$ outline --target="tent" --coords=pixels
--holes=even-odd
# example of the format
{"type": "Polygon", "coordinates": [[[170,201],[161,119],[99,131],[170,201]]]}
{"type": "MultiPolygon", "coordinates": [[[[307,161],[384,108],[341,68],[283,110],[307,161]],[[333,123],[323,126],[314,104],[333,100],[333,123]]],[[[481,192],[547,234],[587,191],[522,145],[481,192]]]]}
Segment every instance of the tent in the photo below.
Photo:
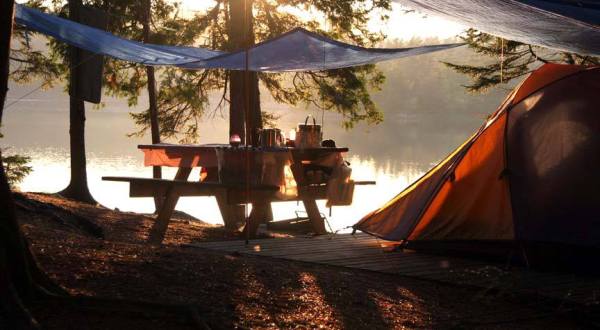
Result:
{"type": "Polygon", "coordinates": [[[590,68],[571,65],[546,64],[535,71],[516,88],[478,131],[440,163],[382,207],[365,216],[353,228],[387,240],[402,241],[414,246],[447,246],[452,242],[473,247],[472,243],[511,242],[594,248],[600,248],[600,112],[600,67],[590,68]]]}
{"type": "Polygon", "coordinates": [[[395,2],[424,13],[442,17],[482,31],[493,35],[520,42],[585,55],[600,56],[600,4],[593,0],[580,0],[576,1],[564,0],[395,0],[395,2]]]}

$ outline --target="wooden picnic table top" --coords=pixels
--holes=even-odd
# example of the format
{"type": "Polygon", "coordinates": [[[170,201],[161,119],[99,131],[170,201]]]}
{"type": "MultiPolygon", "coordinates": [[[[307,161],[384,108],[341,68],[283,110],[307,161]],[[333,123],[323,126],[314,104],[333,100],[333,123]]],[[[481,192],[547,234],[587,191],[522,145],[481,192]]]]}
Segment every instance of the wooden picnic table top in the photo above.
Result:
{"type": "MultiPolygon", "coordinates": [[[[159,144],[144,144],[138,145],[138,149],[153,150],[162,150],[160,149],[176,151],[207,151],[222,148],[234,148],[227,144],[173,144],[161,143],[159,144]]],[[[304,153],[308,154],[324,152],[348,152],[350,148],[344,147],[334,147],[301,148],[285,147],[272,147],[268,148],[256,147],[251,147],[251,150],[268,151],[290,151],[290,152],[303,154],[304,153]]],[[[244,145],[236,148],[244,149],[244,145]]]]}
{"type": "MultiPolygon", "coordinates": [[[[216,152],[219,148],[244,151],[245,147],[232,147],[227,144],[142,144],[137,147],[145,153],[144,165],[149,166],[164,166],[179,167],[174,180],[147,178],[115,177],[104,177],[103,180],[128,182],[130,186],[130,197],[154,197],[157,202],[158,215],[149,235],[149,241],[154,244],[162,242],[170,219],[180,196],[215,196],[226,227],[235,230],[239,224],[245,222],[244,230],[254,237],[259,223],[273,220],[270,202],[295,200],[302,201],[315,233],[322,234],[326,233],[325,224],[315,200],[327,198],[326,184],[313,185],[306,181],[302,170],[305,165],[314,162],[326,163],[335,166],[342,158],[341,153],[348,152],[349,148],[332,148],[328,147],[310,148],[293,148],[289,147],[267,148],[251,148],[250,152],[284,152],[289,154],[281,154],[284,158],[293,160],[290,166],[298,187],[298,195],[294,198],[278,197],[277,193],[280,189],[280,184],[242,185],[238,183],[206,182],[188,181],[192,168],[198,166],[205,167],[214,172],[218,162],[216,152]],[[244,213],[242,207],[244,203],[250,203],[254,206],[248,218],[244,213]]],[[[371,184],[375,182],[366,181],[361,184],[371,184]]],[[[271,170],[272,174],[280,172],[271,170]]],[[[283,162],[282,167],[281,175],[283,175],[283,162]]]]}

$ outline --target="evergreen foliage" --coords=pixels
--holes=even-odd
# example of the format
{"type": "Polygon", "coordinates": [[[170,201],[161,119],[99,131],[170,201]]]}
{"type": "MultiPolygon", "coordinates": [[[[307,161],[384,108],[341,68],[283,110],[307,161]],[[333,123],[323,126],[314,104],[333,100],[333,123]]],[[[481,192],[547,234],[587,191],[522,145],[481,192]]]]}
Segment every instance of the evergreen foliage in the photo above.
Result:
{"type": "MultiPolygon", "coordinates": [[[[182,17],[180,4],[164,0],[154,0],[152,4],[150,43],[173,45],[190,45],[228,51],[237,50],[232,44],[230,8],[233,2],[248,1],[252,4],[254,42],[260,42],[277,36],[296,27],[302,27],[330,37],[363,46],[372,46],[385,38],[383,33],[369,31],[367,24],[371,18],[386,20],[392,0],[354,0],[350,1],[320,0],[303,1],[295,0],[217,0],[212,7],[191,17],[182,17]],[[309,16],[298,16],[296,9],[309,13],[309,16]]],[[[358,67],[320,72],[288,73],[259,73],[262,90],[267,90],[277,102],[292,105],[312,105],[342,114],[344,127],[350,128],[360,121],[375,124],[383,121],[383,115],[371,98],[370,92],[378,90],[386,78],[373,64],[358,67]]],[[[206,116],[220,114],[229,104],[230,73],[225,70],[183,70],[178,68],[166,67],[157,70],[158,90],[157,100],[160,131],[163,138],[174,138],[190,143],[197,139],[199,122],[206,116]]],[[[12,51],[14,63],[12,79],[18,82],[28,82],[34,78],[42,78],[46,87],[50,87],[60,81],[68,82],[67,46],[49,38],[50,51],[46,53],[34,50],[29,43],[32,33],[19,29],[14,33],[18,41],[12,51]]],[[[135,106],[147,83],[144,66],[137,64],[106,58],[103,79],[105,94],[127,99],[129,106],[135,106]]],[[[142,40],[144,2],[132,0],[87,0],[84,4],[102,9],[110,15],[108,31],[127,39],[142,40]]],[[[66,18],[69,9],[62,0],[54,0],[49,4],[41,0],[32,0],[25,4],[66,18]]],[[[139,129],[134,135],[143,135],[150,127],[149,111],[131,114],[139,129]]]]}
{"type": "Polygon", "coordinates": [[[456,71],[472,78],[472,84],[464,86],[469,92],[479,93],[484,92],[493,87],[506,84],[515,79],[530,73],[541,63],[560,63],[584,65],[600,65],[600,58],[549,50],[544,48],[521,43],[500,38],[470,28],[461,39],[474,51],[491,59],[490,64],[480,65],[462,64],[443,62],[449,67],[456,71]]]}
{"type": "Polygon", "coordinates": [[[32,167],[28,165],[31,160],[31,158],[27,156],[17,155],[12,155],[10,156],[3,156],[2,159],[3,164],[7,180],[10,186],[14,188],[14,186],[22,181],[27,175],[31,173],[32,167]]]}
{"type": "MultiPolygon", "coordinates": [[[[31,160],[30,157],[16,154],[9,156],[3,155],[1,158],[2,163],[8,183],[13,189],[16,184],[21,182],[33,170],[31,166],[28,165],[31,160]]],[[[0,138],[3,138],[3,135],[0,131],[0,138]]],[[[2,153],[3,149],[0,149],[0,153],[2,153]]]]}

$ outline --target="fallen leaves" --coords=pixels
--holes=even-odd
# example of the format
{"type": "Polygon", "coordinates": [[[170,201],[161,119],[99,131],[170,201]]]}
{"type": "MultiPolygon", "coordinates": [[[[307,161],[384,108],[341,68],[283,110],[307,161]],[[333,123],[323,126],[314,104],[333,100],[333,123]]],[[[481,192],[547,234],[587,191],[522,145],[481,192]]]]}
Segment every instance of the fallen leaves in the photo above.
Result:
{"type": "MultiPolygon", "coordinates": [[[[183,248],[178,245],[200,240],[233,239],[221,228],[187,220],[174,222],[167,233],[165,245],[157,248],[144,243],[152,219],[144,215],[117,212],[99,207],[82,204],[48,195],[27,194],[27,198],[33,198],[46,203],[56,203],[72,212],[82,212],[103,228],[106,238],[102,240],[44,219],[43,215],[20,214],[20,221],[34,252],[45,270],[61,285],[74,294],[176,303],[192,304],[198,307],[201,315],[212,328],[222,329],[241,328],[264,329],[291,328],[357,329],[394,328],[428,328],[445,327],[447,318],[472,317],[478,313],[492,315],[496,307],[511,308],[515,302],[499,301],[490,307],[468,298],[476,296],[476,292],[455,288],[434,286],[430,283],[376,273],[265,258],[245,256],[235,252],[227,254],[196,248],[183,248]]],[[[185,321],[165,316],[147,315],[138,319],[116,315],[95,314],[85,316],[84,320],[90,328],[146,328],[179,329],[185,327],[185,321]]],[[[47,328],[62,328],[71,326],[71,320],[80,320],[82,316],[52,310],[47,306],[47,328]]],[[[499,319],[505,318],[503,314],[494,316],[499,319]]]]}

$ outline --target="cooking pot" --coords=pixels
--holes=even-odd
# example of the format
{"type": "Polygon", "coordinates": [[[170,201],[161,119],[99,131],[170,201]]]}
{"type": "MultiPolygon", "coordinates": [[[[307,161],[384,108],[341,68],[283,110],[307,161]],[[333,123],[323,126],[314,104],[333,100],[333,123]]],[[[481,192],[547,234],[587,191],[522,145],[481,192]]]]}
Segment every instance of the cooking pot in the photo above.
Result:
{"type": "Polygon", "coordinates": [[[298,124],[296,135],[295,146],[298,148],[317,148],[321,146],[322,134],[321,125],[317,125],[314,117],[309,115],[306,118],[304,123],[298,124]],[[312,124],[308,124],[308,120],[312,117],[312,124]]]}
{"type": "Polygon", "coordinates": [[[280,129],[274,128],[268,128],[259,130],[258,141],[259,145],[263,147],[276,147],[283,146],[285,143],[280,129]]]}

